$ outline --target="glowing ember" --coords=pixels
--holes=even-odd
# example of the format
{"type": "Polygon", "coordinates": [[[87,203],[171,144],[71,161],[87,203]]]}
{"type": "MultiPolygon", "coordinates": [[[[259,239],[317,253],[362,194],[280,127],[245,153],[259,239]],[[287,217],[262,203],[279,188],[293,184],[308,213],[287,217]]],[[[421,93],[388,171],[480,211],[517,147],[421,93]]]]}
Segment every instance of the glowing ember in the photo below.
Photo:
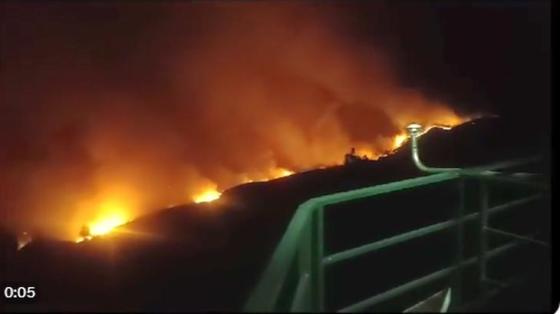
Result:
{"type": "Polygon", "coordinates": [[[211,202],[220,198],[221,194],[222,193],[218,192],[215,188],[211,188],[206,190],[201,193],[194,196],[193,199],[194,202],[197,203],[211,202]]]}

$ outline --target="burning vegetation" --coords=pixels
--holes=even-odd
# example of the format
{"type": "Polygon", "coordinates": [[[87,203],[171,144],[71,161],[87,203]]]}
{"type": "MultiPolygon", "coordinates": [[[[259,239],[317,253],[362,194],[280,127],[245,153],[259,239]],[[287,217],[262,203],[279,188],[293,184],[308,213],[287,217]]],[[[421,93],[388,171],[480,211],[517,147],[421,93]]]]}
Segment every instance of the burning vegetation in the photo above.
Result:
{"type": "Polygon", "coordinates": [[[79,241],[103,234],[138,216],[171,203],[208,202],[218,199],[223,190],[237,184],[283,177],[305,169],[337,165],[350,147],[355,147],[358,155],[374,159],[389,153],[406,142],[405,127],[412,120],[427,126],[454,126],[468,120],[453,111],[449,105],[400,84],[394,60],[379,47],[364,39],[359,27],[346,20],[334,7],[288,2],[196,2],[192,3],[122,5],[104,4],[46,4],[30,10],[23,6],[6,5],[6,27],[11,31],[2,33],[4,63],[0,84],[2,114],[6,121],[0,140],[3,147],[13,147],[9,154],[3,157],[1,185],[12,190],[2,199],[1,210],[11,209],[5,224],[16,229],[35,228],[59,238],[73,239],[83,230],[79,241]]]}
{"type": "Polygon", "coordinates": [[[221,196],[221,192],[217,191],[216,189],[216,185],[212,185],[214,186],[205,189],[200,193],[193,196],[193,201],[196,203],[212,202],[212,201],[216,200],[221,196]]]}

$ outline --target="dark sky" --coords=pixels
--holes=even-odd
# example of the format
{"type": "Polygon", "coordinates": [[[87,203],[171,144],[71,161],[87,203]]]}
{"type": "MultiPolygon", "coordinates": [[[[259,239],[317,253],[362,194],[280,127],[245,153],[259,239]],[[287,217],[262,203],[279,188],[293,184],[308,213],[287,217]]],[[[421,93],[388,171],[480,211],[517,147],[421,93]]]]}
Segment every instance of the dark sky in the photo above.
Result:
{"type": "Polygon", "coordinates": [[[550,89],[550,37],[550,3],[545,1],[410,1],[402,6],[397,0],[387,18],[396,24],[395,30],[399,35],[394,44],[401,53],[400,64],[411,84],[421,86],[424,91],[444,96],[457,106],[461,106],[468,110],[474,106],[480,106],[504,115],[520,116],[537,120],[547,119],[549,115],[550,89]]]}
{"type": "Polygon", "coordinates": [[[271,178],[271,170],[282,168],[297,170],[338,162],[351,145],[376,153],[385,151],[409,120],[425,123],[444,123],[457,117],[451,110],[467,115],[482,112],[519,118],[528,125],[547,131],[550,107],[550,3],[541,1],[309,1],[91,2],[48,1],[42,2],[1,2],[0,7],[0,191],[0,210],[7,225],[47,225],[49,230],[65,230],[65,235],[79,231],[82,221],[94,218],[102,204],[121,204],[125,195],[130,208],[155,208],[185,201],[202,186],[215,185],[219,191],[248,179],[271,178]]]}
{"type": "Polygon", "coordinates": [[[378,3],[365,1],[357,2],[356,7],[370,6],[362,11],[356,22],[361,25],[366,36],[379,41],[397,57],[402,76],[410,85],[421,87],[423,91],[443,97],[460,109],[471,110],[477,106],[502,114],[539,119],[548,118],[550,97],[551,37],[550,28],[551,6],[549,1],[389,1],[380,14],[376,9],[378,3]],[[529,112],[525,109],[529,106],[534,109],[529,112]]]}
{"type": "MultiPolygon", "coordinates": [[[[381,44],[397,58],[403,79],[413,86],[421,86],[424,91],[447,97],[457,106],[464,106],[467,110],[473,106],[481,106],[499,111],[508,112],[522,104],[530,103],[539,108],[550,101],[550,1],[495,1],[408,1],[316,1],[315,6],[335,6],[345,18],[352,21],[367,39],[381,44]]],[[[152,5],[148,2],[128,6],[134,13],[124,18],[118,14],[126,10],[127,5],[121,5],[121,11],[105,12],[94,7],[104,1],[90,2],[91,6],[71,6],[66,2],[46,1],[50,6],[59,7],[67,6],[67,10],[58,10],[58,14],[67,12],[66,20],[77,24],[74,36],[86,36],[100,31],[98,26],[119,27],[111,31],[125,37],[137,37],[140,41],[143,35],[140,31],[148,25],[157,25],[168,16],[164,5],[152,5]]],[[[126,50],[127,43],[136,42],[128,38],[112,44],[124,49],[100,50],[95,52],[104,65],[127,68],[119,54],[126,50]]],[[[49,19],[48,11],[32,4],[18,6],[28,12],[27,19],[49,19]]],[[[50,41],[49,29],[36,29],[37,40],[50,41]]],[[[72,49],[96,49],[103,37],[84,47],[66,47],[72,49]]],[[[4,32],[13,33],[15,27],[3,22],[4,32]]],[[[9,52],[3,51],[5,60],[13,57],[9,52]]],[[[33,24],[34,21],[19,20],[23,24],[33,24]]],[[[58,28],[70,27],[63,23],[59,23],[58,28]]],[[[52,16],[52,20],[57,21],[61,16],[52,16]]],[[[512,111],[524,111],[520,108],[512,111]]]]}

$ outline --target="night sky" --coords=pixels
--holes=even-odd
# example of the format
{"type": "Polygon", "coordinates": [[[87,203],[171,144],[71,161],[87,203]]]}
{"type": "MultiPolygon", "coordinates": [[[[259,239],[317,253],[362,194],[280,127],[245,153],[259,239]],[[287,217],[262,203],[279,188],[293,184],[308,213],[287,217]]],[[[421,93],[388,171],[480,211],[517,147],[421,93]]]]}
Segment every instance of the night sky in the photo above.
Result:
{"type": "Polygon", "coordinates": [[[500,114],[545,122],[549,119],[550,101],[550,70],[551,66],[550,23],[551,8],[549,1],[397,1],[389,5],[388,15],[382,15],[383,23],[391,27],[383,27],[385,43],[399,56],[399,65],[409,84],[449,100],[457,109],[470,111],[478,107],[500,114]]]}

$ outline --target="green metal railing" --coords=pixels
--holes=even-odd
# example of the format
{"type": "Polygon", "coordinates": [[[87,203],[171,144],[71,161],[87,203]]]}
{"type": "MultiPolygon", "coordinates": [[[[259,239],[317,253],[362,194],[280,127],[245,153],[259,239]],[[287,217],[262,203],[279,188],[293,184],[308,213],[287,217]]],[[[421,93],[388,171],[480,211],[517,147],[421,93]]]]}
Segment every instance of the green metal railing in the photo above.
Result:
{"type": "MultiPolygon", "coordinates": [[[[479,280],[481,287],[492,281],[488,278],[486,269],[488,260],[513,249],[521,243],[529,242],[546,246],[545,242],[534,240],[531,236],[519,235],[510,232],[489,227],[489,217],[497,213],[542,199],[548,191],[546,184],[495,172],[495,170],[519,166],[535,160],[525,159],[468,169],[458,169],[396,182],[313,198],[303,203],[299,206],[275,250],[269,263],[245,305],[244,311],[280,311],[286,309],[279,304],[280,296],[288,295],[288,311],[330,311],[334,310],[344,312],[365,311],[382,302],[387,301],[439,280],[448,278],[453,291],[452,304],[456,307],[463,304],[461,290],[461,270],[472,265],[478,266],[479,280]],[[433,224],[353,248],[331,254],[325,255],[324,213],[331,205],[345,203],[353,200],[374,198],[382,195],[436,184],[447,183],[457,184],[460,203],[454,214],[453,219],[433,224]],[[456,260],[452,265],[417,279],[401,284],[381,293],[341,308],[335,309],[326,309],[325,290],[325,269],[343,261],[360,257],[366,254],[451,228],[456,228],[456,260]],[[494,184],[515,184],[538,191],[530,195],[489,207],[488,187],[494,184]],[[463,225],[471,221],[478,222],[479,242],[479,252],[477,256],[465,259],[463,255],[464,234],[463,225]],[[479,187],[479,204],[477,210],[467,214],[465,206],[465,183],[466,179],[478,181],[479,187]],[[488,248],[487,238],[490,233],[510,237],[513,241],[492,249],[488,248]],[[289,275],[291,267],[295,267],[297,276],[294,283],[289,275]]],[[[403,303],[403,309],[411,305],[403,303]]]]}

